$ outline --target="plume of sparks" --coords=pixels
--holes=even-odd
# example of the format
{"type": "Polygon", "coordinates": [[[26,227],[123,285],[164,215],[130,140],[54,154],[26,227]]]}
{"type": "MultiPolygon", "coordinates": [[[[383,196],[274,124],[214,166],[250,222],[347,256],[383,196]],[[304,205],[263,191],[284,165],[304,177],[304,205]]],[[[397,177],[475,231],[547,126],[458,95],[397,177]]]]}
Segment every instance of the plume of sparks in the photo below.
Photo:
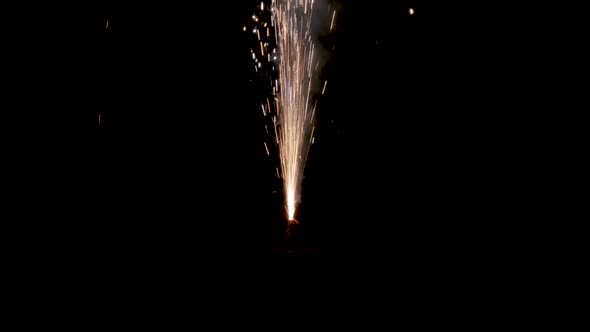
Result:
{"type": "Polygon", "coordinates": [[[304,168],[313,133],[315,114],[315,106],[311,105],[312,84],[316,83],[317,77],[316,66],[318,62],[315,43],[311,32],[314,8],[314,0],[285,0],[277,2],[273,8],[276,25],[276,41],[280,56],[279,67],[279,88],[277,109],[280,123],[279,140],[279,150],[283,179],[283,185],[288,219],[293,222],[299,199],[304,168]]]}
{"type": "MultiPolygon", "coordinates": [[[[274,131],[274,144],[278,150],[281,172],[277,169],[277,177],[282,178],[286,212],[290,224],[296,224],[295,213],[299,203],[304,169],[310,146],[313,142],[316,102],[312,100],[314,90],[320,90],[324,94],[327,81],[323,82],[323,89],[319,84],[318,70],[319,58],[312,30],[314,24],[315,0],[272,0],[271,5],[267,7],[262,1],[258,7],[259,12],[251,16],[255,27],[250,30],[244,25],[243,31],[251,31],[256,38],[256,47],[251,49],[255,72],[262,77],[260,82],[270,82],[272,98],[268,98],[261,104],[263,115],[271,118],[274,131]]],[[[335,10],[329,19],[331,31],[334,23],[335,10]]],[[[268,146],[265,142],[264,147],[267,155],[271,155],[268,146]]],[[[264,126],[268,134],[268,126],[264,126]]]]}

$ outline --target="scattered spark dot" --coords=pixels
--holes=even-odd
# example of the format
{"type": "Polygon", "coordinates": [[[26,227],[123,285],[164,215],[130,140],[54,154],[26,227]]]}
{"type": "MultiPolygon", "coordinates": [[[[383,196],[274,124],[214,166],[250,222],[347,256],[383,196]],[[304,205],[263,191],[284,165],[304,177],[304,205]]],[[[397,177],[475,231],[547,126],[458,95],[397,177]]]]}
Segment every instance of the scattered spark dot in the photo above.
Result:
{"type": "Polygon", "coordinates": [[[414,14],[414,9],[413,8],[409,8],[409,14],[412,15],[414,14]]]}
{"type": "Polygon", "coordinates": [[[243,28],[243,31],[246,31],[247,29],[245,25],[243,28]]]}

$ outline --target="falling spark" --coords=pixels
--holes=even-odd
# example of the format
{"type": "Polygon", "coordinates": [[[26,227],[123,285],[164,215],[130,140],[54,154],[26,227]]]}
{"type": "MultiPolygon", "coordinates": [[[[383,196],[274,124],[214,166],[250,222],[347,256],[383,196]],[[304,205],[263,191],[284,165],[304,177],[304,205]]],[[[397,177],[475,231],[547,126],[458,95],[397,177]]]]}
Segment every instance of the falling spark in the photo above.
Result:
{"type": "Polygon", "coordinates": [[[414,9],[413,8],[409,8],[409,14],[412,15],[414,14],[414,9]]]}
{"type": "Polygon", "coordinates": [[[333,13],[330,26],[330,31],[332,30],[334,22],[334,18],[335,18],[336,11],[334,9],[333,13]]]}
{"type": "Polygon", "coordinates": [[[264,11],[264,2],[261,1],[260,6],[261,10],[264,11]]]}
{"type": "Polygon", "coordinates": [[[269,150],[267,146],[266,141],[264,144],[267,155],[270,155],[269,150]]]}
{"type": "Polygon", "coordinates": [[[243,31],[247,31],[245,30],[247,29],[245,25],[243,28],[243,31]]]}
{"type": "Polygon", "coordinates": [[[108,19],[106,22],[106,28],[104,29],[108,29],[109,23],[108,19]]]}
{"type": "Polygon", "coordinates": [[[327,83],[327,79],[324,83],[324,85],[322,91],[322,96],[324,94],[326,87],[327,83]]]}
{"type": "Polygon", "coordinates": [[[98,114],[98,122],[100,125],[101,121],[101,114],[98,114]]]}

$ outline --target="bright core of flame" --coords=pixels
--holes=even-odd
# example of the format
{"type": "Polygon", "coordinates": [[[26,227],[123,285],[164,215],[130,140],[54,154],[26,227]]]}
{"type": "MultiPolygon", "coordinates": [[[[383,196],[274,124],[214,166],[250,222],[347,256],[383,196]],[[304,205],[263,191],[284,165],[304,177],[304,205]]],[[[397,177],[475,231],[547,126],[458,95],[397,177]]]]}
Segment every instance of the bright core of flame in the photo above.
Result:
{"type": "Polygon", "coordinates": [[[287,207],[288,217],[289,221],[290,221],[294,220],[294,216],[296,207],[295,196],[295,192],[293,188],[289,188],[287,194],[287,207]]]}

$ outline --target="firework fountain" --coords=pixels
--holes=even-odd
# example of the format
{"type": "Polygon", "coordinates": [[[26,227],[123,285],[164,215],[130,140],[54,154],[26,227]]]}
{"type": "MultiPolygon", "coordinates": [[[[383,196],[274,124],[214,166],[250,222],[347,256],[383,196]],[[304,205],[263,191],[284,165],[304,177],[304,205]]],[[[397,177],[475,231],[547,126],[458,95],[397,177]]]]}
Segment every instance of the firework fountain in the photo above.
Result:
{"type": "MultiPolygon", "coordinates": [[[[271,116],[274,135],[274,143],[278,151],[281,172],[277,171],[277,176],[282,177],[286,212],[290,231],[292,225],[298,224],[295,218],[300,199],[303,174],[308,152],[313,139],[315,124],[316,101],[314,95],[317,90],[324,94],[327,81],[320,83],[319,72],[320,57],[318,47],[315,41],[314,30],[318,25],[315,21],[327,19],[318,13],[317,0],[273,0],[266,10],[264,2],[260,3],[258,14],[251,16],[256,25],[251,31],[256,35],[258,47],[251,49],[256,72],[263,77],[265,82],[270,82],[273,103],[268,99],[262,105],[263,114],[271,116]]],[[[330,31],[334,22],[335,11],[331,12],[330,31]]],[[[268,147],[265,142],[266,154],[270,154],[268,147]]],[[[246,26],[243,31],[248,31],[246,26]]]]}

